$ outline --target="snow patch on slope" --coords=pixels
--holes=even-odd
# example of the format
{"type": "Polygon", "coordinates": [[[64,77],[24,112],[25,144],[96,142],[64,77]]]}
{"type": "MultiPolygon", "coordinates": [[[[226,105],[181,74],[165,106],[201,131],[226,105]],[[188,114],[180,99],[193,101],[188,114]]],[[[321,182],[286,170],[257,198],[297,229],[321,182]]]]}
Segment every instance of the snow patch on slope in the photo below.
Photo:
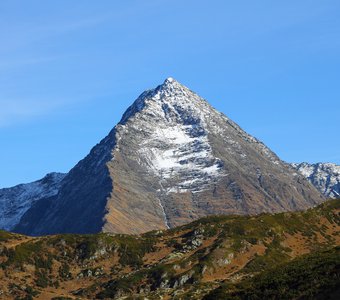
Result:
{"type": "Polygon", "coordinates": [[[162,179],[162,185],[166,192],[178,192],[182,193],[188,191],[197,192],[201,191],[222,173],[222,164],[220,160],[212,155],[212,150],[206,135],[195,137],[190,136],[190,126],[176,126],[165,128],[158,128],[147,143],[141,147],[139,151],[141,156],[151,171],[162,179]],[[176,178],[180,179],[175,186],[170,187],[170,182],[176,178]]]}

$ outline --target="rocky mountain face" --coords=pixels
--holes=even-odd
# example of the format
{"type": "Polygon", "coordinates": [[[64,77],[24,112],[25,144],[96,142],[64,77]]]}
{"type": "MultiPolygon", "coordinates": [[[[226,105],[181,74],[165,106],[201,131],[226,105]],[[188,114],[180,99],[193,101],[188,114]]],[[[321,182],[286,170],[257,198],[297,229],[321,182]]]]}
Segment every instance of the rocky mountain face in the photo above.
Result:
{"type": "Polygon", "coordinates": [[[21,184],[11,188],[0,189],[0,229],[13,230],[14,226],[18,224],[22,216],[37,202],[42,199],[47,199],[56,195],[66,174],[56,173],[51,173],[46,175],[43,179],[27,184],[21,184]]]}
{"type": "Polygon", "coordinates": [[[300,212],[290,212],[273,215],[263,214],[256,216],[211,216],[177,228],[161,231],[155,231],[140,235],[128,235],[103,233],[91,235],[76,235],[72,234],[40,237],[31,237],[0,231],[0,299],[7,299],[162,299],[222,299],[338,299],[335,292],[340,290],[340,200],[330,200],[315,208],[300,212]]]}
{"type": "Polygon", "coordinates": [[[329,163],[318,163],[314,164],[304,163],[298,164],[291,164],[295,168],[311,182],[321,193],[327,197],[332,198],[340,198],[340,166],[335,164],[329,163]]]}
{"type": "Polygon", "coordinates": [[[204,216],[222,214],[252,214],[304,209],[316,205],[324,200],[323,196],[309,183],[307,179],[281,160],[262,143],[242,130],[239,126],[209,105],[205,100],[172,78],[168,78],[163,84],[154,89],[143,92],[123,116],[119,124],[97,145],[93,148],[88,156],[77,164],[64,178],[57,194],[34,203],[25,213],[15,227],[14,231],[34,235],[69,232],[74,233],[90,233],[102,231],[120,233],[139,233],[181,225],[204,216]]]}

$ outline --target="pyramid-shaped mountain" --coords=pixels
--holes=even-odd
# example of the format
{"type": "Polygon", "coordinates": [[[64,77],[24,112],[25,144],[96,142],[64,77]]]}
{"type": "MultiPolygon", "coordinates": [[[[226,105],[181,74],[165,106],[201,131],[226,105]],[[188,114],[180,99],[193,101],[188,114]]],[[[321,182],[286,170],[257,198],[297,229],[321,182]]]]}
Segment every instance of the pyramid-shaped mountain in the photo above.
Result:
{"type": "Polygon", "coordinates": [[[18,232],[34,235],[61,233],[90,233],[102,231],[120,233],[138,233],[159,229],[171,228],[208,215],[227,214],[257,214],[263,212],[275,212],[304,209],[324,201],[323,196],[308,182],[306,178],[280,159],[262,143],[242,130],[239,126],[209,105],[205,100],[172,78],[167,78],[163,84],[154,89],[143,92],[126,112],[117,126],[82,160],[62,179],[58,193],[34,202],[12,229],[18,232]]]}

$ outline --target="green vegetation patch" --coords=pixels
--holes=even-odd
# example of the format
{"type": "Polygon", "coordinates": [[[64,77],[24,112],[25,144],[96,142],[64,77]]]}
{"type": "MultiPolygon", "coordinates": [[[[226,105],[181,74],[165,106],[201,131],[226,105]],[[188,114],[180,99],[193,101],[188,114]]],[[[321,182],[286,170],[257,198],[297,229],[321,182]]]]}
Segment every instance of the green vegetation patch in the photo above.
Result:
{"type": "Polygon", "coordinates": [[[223,299],[332,299],[340,295],[340,246],[327,251],[310,254],[281,265],[275,268],[270,268],[258,275],[237,285],[224,285],[212,292],[203,299],[207,300],[214,299],[214,300],[223,299]]]}
{"type": "Polygon", "coordinates": [[[34,264],[34,257],[38,255],[42,255],[42,241],[31,241],[29,242],[23,243],[17,246],[13,249],[8,249],[6,254],[8,258],[8,260],[2,265],[4,266],[8,266],[13,264],[17,266],[21,266],[24,263],[29,263],[34,264]]]}
{"type": "Polygon", "coordinates": [[[119,235],[115,237],[115,242],[117,243],[119,255],[120,255],[119,262],[122,266],[141,267],[143,264],[143,258],[146,253],[154,252],[154,246],[156,242],[156,238],[146,237],[138,237],[126,235],[119,235]]]}
{"type": "Polygon", "coordinates": [[[13,238],[14,235],[13,234],[3,230],[0,230],[0,242],[5,242],[13,238]]]}

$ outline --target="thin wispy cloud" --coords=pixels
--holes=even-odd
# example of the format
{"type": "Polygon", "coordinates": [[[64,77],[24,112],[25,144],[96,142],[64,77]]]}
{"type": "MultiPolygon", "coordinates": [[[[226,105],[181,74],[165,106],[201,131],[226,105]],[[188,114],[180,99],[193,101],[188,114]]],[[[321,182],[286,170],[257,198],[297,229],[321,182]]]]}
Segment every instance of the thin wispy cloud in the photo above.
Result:
{"type": "Polygon", "coordinates": [[[80,94],[71,99],[71,96],[63,95],[58,96],[59,92],[54,96],[59,99],[51,99],[51,91],[46,90],[46,95],[34,97],[31,90],[37,90],[36,81],[29,84],[30,78],[35,78],[35,72],[29,74],[27,80],[21,82],[21,75],[23,71],[29,68],[33,71],[37,67],[45,64],[47,69],[46,76],[51,76],[51,71],[58,66],[58,61],[64,59],[69,55],[64,53],[54,53],[54,51],[44,53],[47,49],[41,50],[38,46],[40,42],[47,44],[61,38],[65,35],[91,28],[108,20],[111,15],[107,14],[103,14],[98,16],[73,20],[51,20],[43,24],[34,21],[30,22],[26,21],[12,23],[16,26],[10,26],[4,20],[0,20],[0,38],[2,41],[0,52],[0,84],[3,89],[4,94],[0,96],[0,128],[7,127],[29,121],[35,118],[47,116],[66,107],[78,102],[87,101],[88,95],[83,98],[80,94]],[[7,85],[9,74],[13,77],[18,77],[17,81],[11,85],[7,85]],[[5,28],[10,28],[10,30],[5,30],[5,28]],[[18,90],[21,95],[17,95],[18,90]]]}
{"type": "Polygon", "coordinates": [[[55,61],[60,57],[55,56],[52,56],[48,57],[35,57],[21,58],[6,60],[0,59],[0,71],[7,70],[13,68],[17,68],[29,66],[33,66],[37,65],[51,62],[55,61]]]}
{"type": "Polygon", "coordinates": [[[0,115],[0,128],[9,126],[25,121],[29,120],[36,117],[41,116],[48,114],[64,105],[64,101],[56,101],[38,100],[16,99],[10,99],[12,100],[0,101],[0,108],[1,106],[0,115]]]}
{"type": "Polygon", "coordinates": [[[94,95],[80,93],[75,97],[60,97],[51,98],[51,96],[38,96],[34,99],[23,98],[19,97],[4,100],[5,98],[0,99],[0,128],[4,128],[19,124],[21,124],[32,121],[38,117],[48,117],[70,109],[74,109],[80,105],[93,101],[98,101],[98,97],[105,96],[105,94],[99,94],[94,95]]]}
{"type": "MultiPolygon", "coordinates": [[[[2,43],[0,51],[5,52],[21,49],[42,40],[51,38],[55,38],[61,35],[67,34],[90,28],[106,22],[112,17],[111,13],[99,16],[76,20],[51,21],[50,23],[41,24],[39,23],[22,23],[10,29],[12,30],[0,30],[0,36],[2,43]]],[[[5,24],[0,21],[1,28],[5,28],[11,25],[9,24],[5,24]]]]}

